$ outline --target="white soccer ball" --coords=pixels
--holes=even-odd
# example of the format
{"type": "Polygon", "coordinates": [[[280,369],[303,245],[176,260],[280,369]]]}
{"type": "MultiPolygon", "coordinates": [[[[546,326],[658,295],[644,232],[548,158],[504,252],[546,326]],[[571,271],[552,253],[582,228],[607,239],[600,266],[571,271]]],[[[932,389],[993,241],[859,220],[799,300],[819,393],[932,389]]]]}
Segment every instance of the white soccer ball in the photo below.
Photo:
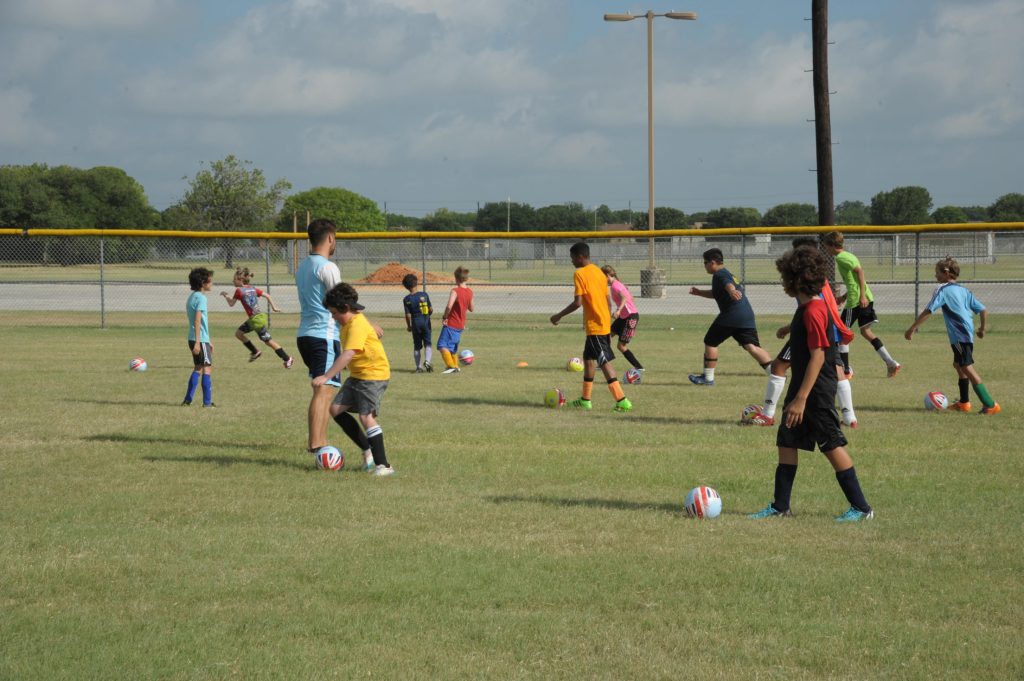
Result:
{"type": "Polygon", "coordinates": [[[315,461],[317,468],[329,471],[336,471],[343,468],[345,461],[344,456],[339,449],[333,446],[327,445],[318,449],[314,456],[315,461]]]}
{"type": "Polygon", "coordinates": [[[129,364],[129,368],[131,371],[142,372],[146,371],[148,367],[147,363],[144,359],[140,357],[136,357],[131,360],[129,364]]]}
{"type": "Polygon", "coordinates": [[[716,490],[707,486],[699,486],[691,490],[686,497],[684,504],[685,509],[688,516],[700,519],[707,518],[709,519],[718,517],[722,509],[722,501],[716,490]]]}
{"type": "Polygon", "coordinates": [[[584,365],[583,360],[578,357],[573,357],[567,361],[567,370],[571,372],[582,372],[584,369],[584,365]]]}
{"type": "Polygon", "coordinates": [[[643,375],[641,371],[640,371],[635,368],[631,368],[625,373],[625,378],[626,382],[630,384],[634,384],[641,383],[643,375]]]}
{"type": "Polygon", "coordinates": [[[473,350],[465,349],[460,351],[458,355],[459,362],[464,365],[470,365],[474,363],[475,357],[473,350]]]}
{"type": "Polygon", "coordinates": [[[924,399],[924,405],[927,410],[941,411],[947,409],[948,405],[948,400],[945,394],[937,391],[933,391],[927,393],[924,399]]]}

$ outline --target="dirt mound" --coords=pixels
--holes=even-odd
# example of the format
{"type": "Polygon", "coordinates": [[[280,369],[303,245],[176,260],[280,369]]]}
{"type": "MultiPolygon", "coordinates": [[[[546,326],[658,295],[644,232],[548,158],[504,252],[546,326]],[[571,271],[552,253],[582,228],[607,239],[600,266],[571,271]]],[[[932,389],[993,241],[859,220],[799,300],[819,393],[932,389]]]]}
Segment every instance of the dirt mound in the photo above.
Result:
{"type": "MultiPolygon", "coordinates": [[[[423,276],[421,271],[414,270],[396,262],[392,262],[382,266],[364,278],[355,283],[396,284],[401,285],[403,278],[408,274],[415,274],[422,284],[423,276]]],[[[427,272],[425,280],[429,283],[454,283],[454,275],[446,275],[427,272]]]]}

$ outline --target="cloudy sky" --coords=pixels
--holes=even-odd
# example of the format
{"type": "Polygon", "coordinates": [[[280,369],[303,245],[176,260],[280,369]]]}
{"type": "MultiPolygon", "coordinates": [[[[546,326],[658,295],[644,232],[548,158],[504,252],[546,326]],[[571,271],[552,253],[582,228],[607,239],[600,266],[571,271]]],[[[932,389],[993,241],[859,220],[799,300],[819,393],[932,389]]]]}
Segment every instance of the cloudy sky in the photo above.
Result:
{"type": "MultiPolygon", "coordinates": [[[[698,22],[656,20],[654,29],[656,203],[691,212],[725,206],[753,206],[763,211],[782,202],[816,203],[810,45],[810,0],[647,0],[446,0],[0,0],[0,163],[122,167],[143,185],[152,204],[162,210],[179,199],[202,164],[233,154],[262,169],[270,181],[287,178],[296,190],[339,185],[367,196],[396,213],[419,215],[442,207],[469,212],[480,202],[511,199],[540,206],[568,201],[647,210],[646,22],[604,23],[604,12],[696,11],[698,22]]],[[[988,205],[1002,194],[1024,190],[1024,0],[859,0],[830,3],[830,76],[836,201],[863,200],[898,185],[928,187],[937,205],[988,205]]]]}

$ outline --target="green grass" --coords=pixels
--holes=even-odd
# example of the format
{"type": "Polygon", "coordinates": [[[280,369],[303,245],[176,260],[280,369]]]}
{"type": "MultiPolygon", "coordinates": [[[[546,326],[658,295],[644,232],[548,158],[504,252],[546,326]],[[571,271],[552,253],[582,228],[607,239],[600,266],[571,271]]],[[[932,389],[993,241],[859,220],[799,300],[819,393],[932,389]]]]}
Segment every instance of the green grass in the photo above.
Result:
{"type": "MultiPolygon", "coordinates": [[[[648,317],[638,333],[634,350],[649,369],[643,385],[625,387],[637,408],[629,415],[613,414],[611,396],[597,386],[592,413],[544,409],[541,397],[552,386],[577,396],[580,375],[564,372],[564,361],[582,350],[579,316],[554,329],[541,317],[477,317],[464,337],[478,361],[458,376],[412,375],[410,342],[397,317],[381,317],[394,374],[380,418],[397,476],[378,480],[360,472],[319,473],[303,453],[309,388],[303,369],[284,370],[269,352],[254,365],[232,337],[236,316],[214,317],[216,411],[178,407],[190,368],[178,315],[135,315],[136,326],[61,329],[43,324],[0,327],[0,387],[6,397],[0,422],[0,679],[738,679],[1007,679],[1024,675],[1022,517],[1019,405],[1024,401],[1021,335],[995,331],[975,345],[979,370],[1005,411],[997,417],[923,411],[923,394],[934,388],[956,393],[942,320],[932,320],[911,345],[893,332],[882,335],[905,369],[892,381],[866,342],[853,343],[854,397],[862,427],[848,434],[859,475],[878,517],[868,525],[836,526],[831,517],[847,508],[830,468],[819,454],[804,454],[794,493],[794,519],[756,523],[743,517],[770,501],[775,460],[774,430],[735,426],[742,405],[762,399],[765,378],[736,346],[724,346],[715,389],[695,388],[685,375],[699,366],[704,317],[648,317]],[[681,499],[696,484],[713,484],[724,497],[724,514],[713,522],[688,520],[681,499]],[[126,362],[138,354],[149,360],[149,372],[129,374],[126,362]]],[[[332,442],[358,459],[339,429],[332,425],[332,442]]],[[[294,352],[293,329],[278,328],[276,338],[294,352]]],[[[782,320],[765,318],[762,336],[782,320]]]]}

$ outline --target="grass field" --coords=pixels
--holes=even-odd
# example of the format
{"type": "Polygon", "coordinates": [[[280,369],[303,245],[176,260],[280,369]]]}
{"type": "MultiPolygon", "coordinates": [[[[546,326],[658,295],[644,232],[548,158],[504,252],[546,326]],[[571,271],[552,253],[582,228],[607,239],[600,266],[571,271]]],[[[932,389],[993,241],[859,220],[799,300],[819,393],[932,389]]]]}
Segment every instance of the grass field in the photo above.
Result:
{"type": "MultiPolygon", "coordinates": [[[[883,338],[905,368],[893,381],[863,339],[853,344],[854,397],[862,427],[847,434],[861,480],[878,517],[870,523],[839,527],[831,519],[847,507],[828,464],[817,454],[804,454],[794,493],[794,519],[756,522],[743,517],[770,501],[775,460],[774,429],[737,427],[741,406],[762,400],[765,378],[736,346],[723,347],[716,388],[696,388],[685,377],[700,366],[700,340],[710,317],[642,319],[634,350],[648,368],[643,385],[625,387],[637,407],[630,415],[614,414],[609,393],[598,386],[592,413],[544,409],[542,395],[552,386],[577,396],[580,378],[562,367],[583,345],[578,315],[554,329],[541,317],[477,317],[464,337],[478,362],[457,376],[412,375],[409,337],[398,317],[380,317],[394,373],[380,419],[397,476],[379,480],[359,472],[319,473],[303,452],[309,387],[303,369],[284,370],[270,352],[253,365],[232,334],[238,315],[213,317],[215,410],[179,407],[190,365],[179,315],[134,316],[137,327],[55,329],[44,315],[0,328],[0,389],[5,397],[0,423],[0,679],[972,679],[1010,679],[1024,676],[1024,603],[1021,598],[1024,536],[1019,406],[1024,400],[1021,334],[994,332],[976,344],[978,368],[1004,411],[996,417],[923,411],[926,390],[956,391],[943,322],[935,318],[910,345],[897,334],[911,319],[894,319],[883,338]],[[697,484],[714,485],[725,499],[723,517],[708,522],[686,519],[682,499],[697,484]],[[129,374],[127,361],[138,354],[149,360],[149,372],[129,374]]],[[[294,352],[294,328],[276,328],[275,337],[294,352]]],[[[332,423],[332,442],[354,458],[351,445],[332,423]]],[[[783,319],[760,319],[765,339],[783,319]]]]}

